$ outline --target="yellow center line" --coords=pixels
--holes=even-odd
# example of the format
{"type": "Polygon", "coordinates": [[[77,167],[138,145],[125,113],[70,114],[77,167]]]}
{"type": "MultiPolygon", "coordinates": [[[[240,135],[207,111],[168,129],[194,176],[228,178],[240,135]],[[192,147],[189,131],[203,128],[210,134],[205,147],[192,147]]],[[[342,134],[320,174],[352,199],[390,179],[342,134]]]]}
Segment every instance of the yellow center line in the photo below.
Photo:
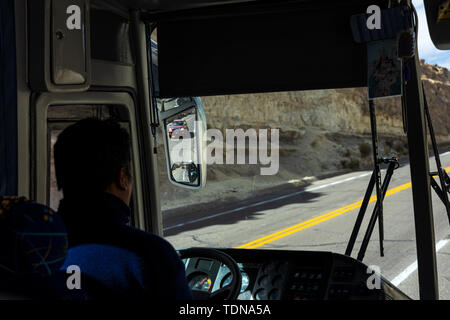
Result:
{"type": "MultiPolygon", "coordinates": [[[[257,248],[281,238],[283,238],[292,234],[311,227],[320,223],[324,222],[348,212],[358,208],[362,206],[362,200],[351,204],[311,219],[289,227],[268,235],[250,242],[237,247],[235,248],[239,248],[252,249],[257,248]]],[[[394,188],[387,190],[385,197],[387,197],[394,194],[412,187],[411,181],[409,182],[394,188]]],[[[372,196],[369,201],[369,204],[377,200],[376,196],[372,196]]],[[[444,169],[449,173],[450,167],[444,169]]]]}

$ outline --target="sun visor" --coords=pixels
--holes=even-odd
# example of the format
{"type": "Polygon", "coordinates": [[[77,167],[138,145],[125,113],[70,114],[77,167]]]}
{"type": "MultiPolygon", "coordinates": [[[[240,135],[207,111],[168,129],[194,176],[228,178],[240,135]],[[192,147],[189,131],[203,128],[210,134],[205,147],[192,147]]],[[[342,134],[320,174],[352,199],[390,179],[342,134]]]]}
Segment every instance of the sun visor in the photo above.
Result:
{"type": "Polygon", "coordinates": [[[272,6],[257,12],[245,13],[222,10],[218,15],[192,17],[186,16],[182,19],[170,19],[158,22],[158,41],[159,93],[161,98],[249,93],[355,87],[363,87],[367,85],[367,62],[366,45],[356,43],[353,39],[350,21],[352,16],[366,11],[367,6],[375,2],[357,1],[350,1],[317,5],[298,3],[276,7],[272,6]]]}

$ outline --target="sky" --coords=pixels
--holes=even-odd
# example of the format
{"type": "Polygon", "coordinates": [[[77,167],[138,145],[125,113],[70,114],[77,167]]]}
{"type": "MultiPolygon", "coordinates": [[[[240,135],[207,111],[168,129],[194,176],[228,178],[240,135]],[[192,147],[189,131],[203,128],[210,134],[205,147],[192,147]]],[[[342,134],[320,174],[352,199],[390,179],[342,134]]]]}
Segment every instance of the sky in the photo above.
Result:
{"type": "Polygon", "coordinates": [[[433,44],[429,34],[428,27],[426,20],[426,16],[425,9],[423,4],[423,0],[412,0],[415,7],[419,17],[418,43],[419,51],[419,58],[424,59],[427,63],[432,64],[436,64],[450,69],[450,50],[442,51],[444,50],[438,50],[433,44]]]}

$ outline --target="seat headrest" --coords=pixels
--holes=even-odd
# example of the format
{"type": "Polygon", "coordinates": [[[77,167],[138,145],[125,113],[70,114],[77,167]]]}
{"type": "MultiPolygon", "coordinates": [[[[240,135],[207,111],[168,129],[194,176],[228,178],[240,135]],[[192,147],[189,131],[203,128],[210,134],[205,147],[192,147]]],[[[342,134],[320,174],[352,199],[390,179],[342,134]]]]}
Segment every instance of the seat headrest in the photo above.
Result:
{"type": "Polygon", "coordinates": [[[62,218],[49,207],[30,201],[23,197],[0,197],[0,268],[16,274],[38,274],[42,276],[49,276],[56,272],[63,263],[67,253],[68,246],[67,233],[62,218]]]}

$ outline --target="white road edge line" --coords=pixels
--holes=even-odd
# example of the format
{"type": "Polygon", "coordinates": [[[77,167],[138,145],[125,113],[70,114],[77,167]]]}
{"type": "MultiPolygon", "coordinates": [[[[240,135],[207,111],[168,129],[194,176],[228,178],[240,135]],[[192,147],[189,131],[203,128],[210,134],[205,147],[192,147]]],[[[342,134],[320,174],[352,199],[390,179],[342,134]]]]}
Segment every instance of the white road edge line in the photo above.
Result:
{"type": "MultiPolygon", "coordinates": [[[[299,195],[305,192],[313,191],[339,184],[360,178],[365,177],[372,174],[372,172],[368,172],[356,176],[337,181],[327,184],[314,187],[307,188],[304,190],[292,193],[278,197],[267,200],[244,206],[229,210],[209,216],[207,216],[202,218],[196,219],[175,225],[163,228],[163,232],[164,231],[176,228],[195,223],[215,218],[221,216],[237,212],[246,209],[277,201],[299,195]]],[[[450,151],[440,154],[440,157],[445,156],[450,154],[450,151]]],[[[434,157],[429,158],[435,158],[434,157]]]]}
{"type": "MultiPolygon", "coordinates": [[[[417,270],[418,266],[417,260],[410,265],[394,278],[391,282],[394,286],[398,286],[404,281],[413,273],[417,270]]],[[[450,239],[441,239],[436,245],[436,253],[437,253],[446,245],[450,242],[450,239]]]]}
{"type": "MultiPolygon", "coordinates": [[[[404,281],[413,273],[417,270],[418,266],[418,264],[417,260],[416,260],[406,268],[391,281],[391,282],[394,286],[398,286],[404,281]]],[[[437,253],[446,245],[447,245],[450,240],[450,239],[441,239],[436,245],[436,253],[437,253]]],[[[446,156],[450,154],[450,151],[440,154],[441,157],[446,156]]]]}

